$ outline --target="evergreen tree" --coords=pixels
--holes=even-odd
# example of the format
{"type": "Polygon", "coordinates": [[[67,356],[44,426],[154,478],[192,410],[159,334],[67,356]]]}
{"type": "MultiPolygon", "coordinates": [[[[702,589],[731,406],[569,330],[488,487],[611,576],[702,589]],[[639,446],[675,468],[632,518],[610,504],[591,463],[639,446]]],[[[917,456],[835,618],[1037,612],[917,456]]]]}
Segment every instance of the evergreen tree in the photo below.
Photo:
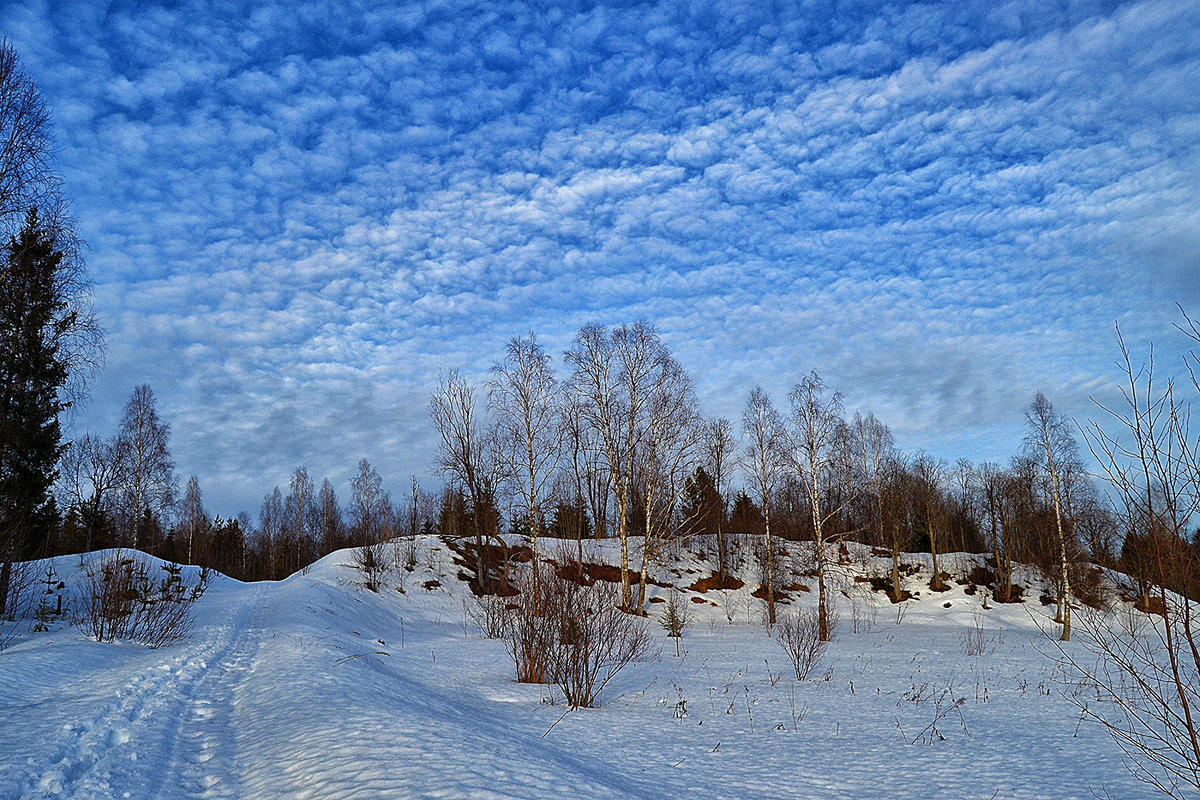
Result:
{"type": "Polygon", "coordinates": [[[704,468],[698,467],[685,483],[681,507],[681,511],[688,524],[689,532],[715,536],[724,515],[724,500],[718,491],[713,478],[704,468]]]}
{"type": "Polygon", "coordinates": [[[587,511],[584,506],[571,500],[559,500],[554,506],[552,519],[547,529],[548,535],[556,538],[578,540],[592,537],[592,527],[587,511]]]}
{"type": "Polygon", "coordinates": [[[739,491],[734,500],[729,522],[730,528],[735,533],[756,535],[761,533],[764,523],[762,509],[743,491],[739,491]]]}
{"type": "Polygon", "coordinates": [[[65,256],[56,247],[53,235],[40,221],[36,210],[31,210],[19,235],[10,239],[0,270],[0,471],[0,544],[7,544],[7,557],[31,557],[41,553],[58,516],[49,491],[57,476],[57,463],[64,448],[58,416],[68,404],[62,391],[69,376],[69,364],[63,346],[78,318],[60,288],[58,272],[65,256]]]}

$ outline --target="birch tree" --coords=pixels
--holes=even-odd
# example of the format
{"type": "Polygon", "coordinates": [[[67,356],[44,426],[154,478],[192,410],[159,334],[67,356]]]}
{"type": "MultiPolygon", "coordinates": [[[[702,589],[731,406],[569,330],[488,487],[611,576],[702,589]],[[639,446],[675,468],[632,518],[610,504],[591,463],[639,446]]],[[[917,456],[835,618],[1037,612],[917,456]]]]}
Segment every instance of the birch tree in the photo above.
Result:
{"type": "Polygon", "coordinates": [[[291,559],[289,571],[299,570],[303,564],[310,563],[313,559],[317,534],[317,512],[315,494],[315,487],[305,467],[298,467],[289,481],[289,492],[284,502],[284,528],[291,559]]]}
{"type": "Polygon", "coordinates": [[[489,384],[489,401],[496,424],[498,453],[505,463],[505,473],[515,486],[522,501],[529,526],[529,537],[532,556],[532,588],[536,606],[540,597],[539,538],[543,501],[559,463],[564,432],[561,390],[550,366],[551,359],[530,331],[529,337],[515,337],[508,344],[505,358],[494,366],[489,384]]]}
{"type": "Polygon", "coordinates": [[[684,477],[688,471],[700,440],[699,418],[692,379],[672,357],[665,365],[651,391],[651,400],[647,407],[645,429],[639,437],[642,444],[636,454],[639,495],[643,503],[642,514],[644,520],[643,547],[639,577],[638,598],[633,610],[642,613],[644,607],[648,565],[655,557],[658,543],[671,534],[677,505],[684,486],[684,477]]]}
{"type": "Polygon", "coordinates": [[[717,522],[716,536],[718,556],[718,573],[721,587],[725,588],[727,581],[726,548],[723,535],[723,530],[726,517],[726,500],[736,455],[736,444],[732,431],[732,425],[728,419],[722,417],[711,420],[704,427],[703,449],[704,461],[713,479],[714,486],[720,499],[720,506],[717,522]]]}
{"type": "Polygon", "coordinates": [[[903,540],[895,533],[899,526],[888,526],[888,512],[885,508],[884,495],[884,481],[890,467],[897,459],[893,436],[889,428],[872,414],[864,416],[856,412],[850,424],[853,446],[868,494],[870,514],[877,541],[888,543],[892,561],[892,585],[891,598],[894,603],[900,602],[903,598],[900,582],[899,561],[903,540]],[[890,536],[888,528],[893,529],[890,536]]]}
{"type": "Polygon", "coordinates": [[[789,396],[792,410],[789,433],[789,456],[806,489],[810,506],[816,553],[818,588],[819,632],[821,641],[829,641],[830,634],[825,583],[826,562],[824,525],[839,509],[823,509],[822,501],[823,486],[832,467],[833,448],[838,428],[842,421],[842,396],[836,391],[826,399],[826,386],[814,370],[795,386],[789,396]]]}
{"type": "Polygon", "coordinates": [[[343,524],[341,510],[335,490],[329,479],[324,478],[317,499],[321,548],[322,554],[327,554],[334,551],[341,545],[343,524]]]}
{"type": "Polygon", "coordinates": [[[983,504],[982,509],[986,541],[992,552],[996,568],[995,597],[997,602],[1006,603],[1012,600],[1013,557],[1016,551],[1014,536],[1015,527],[1012,523],[1011,507],[1014,502],[1011,484],[1013,476],[993,462],[986,462],[980,466],[980,474],[983,504]]]}
{"type": "Polygon", "coordinates": [[[932,564],[932,574],[930,585],[932,591],[943,592],[949,589],[942,576],[938,559],[941,544],[945,536],[946,514],[944,498],[944,491],[946,480],[946,462],[922,451],[913,460],[911,464],[913,480],[912,489],[914,496],[912,500],[923,516],[927,532],[932,564]]]}
{"type": "Polygon", "coordinates": [[[351,483],[352,493],[349,507],[352,530],[358,546],[375,545],[387,538],[386,534],[390,524],[390,496],[383,487],[381,475],[372,467],[367,459],[363,458],[359,462],[357,471],[351,483]]]}
{"type": "Polygon", "coordinates": [[[113,496],[122,484],[126,460],[122,450],[123,444],[119,436],[104,438],[88,433],[68,447],[62,461],[62,471],[65,478],[69,501],[77,507],[85,525],[85,549],[90,552],[93,548],[97,522],[101,521],[102,515],[112,512],[113,496]]]}
{"type": "Polygon", "coordinates": [[[1058,590],[1058,614],[1056,620],[1062,624],[1061,641],[1069,641],[1071,633],[1071,591],[1069,569],[1075,546],[1068,541],[1068,533],[1064,521],[1066,509],[1066,487],[1063,473],[1070,461],[1077,461],[1077,447],[1067,422],[1054,408],[1042,392],[1038,392],[1025,415],[1027,427],[1026,447],[1040,455],[1040,465],[1049,481],[1050,495],[1054,509],[1059,557],[1060,583],[1058,590]]]}
{"type": "Polygon", "coordinates": [[[750,391],[742,419],[743,432],[748,442],[741,459],[741,467],[758,499],[763,516],[767,556],[764,580],[766,592],[769,626],[776,623],[774,584],[774,554],[770,511],[775,491],[784,477],[786,458],[782,416],[775,408],[769,396],[759,385],[750,391]]]}
{"type": "MultiPolygon", "coordinates": [[[[493,457],[494,436],[485,428],[477,408],[476,388],[467,382],[458,371],[452,370],[440,381],[438,389],[430,396],[429,411],[439,436],[438,449],[438,471],[465,489],[472,505],[471,521],[476,547],[476,564],[478,587],[486,591],[490,580],[484,544],[485,536],[499,537],[497,532],[483,528],[485,511],[490,508],[500,473],[497,459],[493,457]]],[[[506,544],[500,539],[501,546],[506,549],[506,544]]],[[[507,558],[504,567],[507,575],[507,558]]]]}
{"type": "Polygon", "coordinates": [[[283,497],[278,485],[266,495],[260,508],[258,531],[260,543],[265,553],[267,573],[271,579],[280,579],[286,576],[280,562],[280,543],[283,520],[283,497]]]}
{"type": "MultiPolygon", "coordinates": [[[[569,465],[569,475],[564,478],[571,484],[575,514],[575,532],[577,544],[577,556],[581,570],[584,558],[582,539],[586,522],[587,507],[591,507],[594,525],[603,526],[604,518],[591,500],[596,473],[599,469],[596,449],[590,439],[589,428],[585,425],[574,398],[566,393],[563,398],[561,427],[563,432],[562,447],[563,456],[569,465]],[[589,493],[585,499],[585,485],[589,493]]],[[[605,500],[607,499],[607,480],[601,486],[605,500]]],[[[602,535],[602,531],[596,530],[597,539],[602,535]]]]}
{"type": "Polygon", "coordinates": [[[197,476],[191,475],[187,481],[182,502],[181,513],[182,526],[187,535],[186,564],[196,564],[194,553],[195,540],[207,528],[209,521],[207,513],[203,506],[202,495],[197,476]]]}
{"type": "Polygon", "coordinates": [[[631,588],[628,545],[631,491],[635,477],[635,458],[647,429],[646,420],[656,387],[660,385],[673,366],[673,358],[650,322],[641,321],[609,330],[596,323],[585,325],[577,334],[565,360],[574,368],[570,383],[581,416],[596,434],[614,499],[620,548],[623,608],[631,610],[633,601],[631,588]]]}
{"type": "Polygon", "coordinates": [[[124,491],[126,511],[127,535],[135,549],[139,546],[139,533],[146,517],[158,517],[174,503],[175,489],[174,463],[169,452],[170,425],[161,420],[158,414],[154,393],[148,385],[137,386],[126,405],[120,430],[121,450],[126,460],[122,473],[125,480],[124,491]]]}

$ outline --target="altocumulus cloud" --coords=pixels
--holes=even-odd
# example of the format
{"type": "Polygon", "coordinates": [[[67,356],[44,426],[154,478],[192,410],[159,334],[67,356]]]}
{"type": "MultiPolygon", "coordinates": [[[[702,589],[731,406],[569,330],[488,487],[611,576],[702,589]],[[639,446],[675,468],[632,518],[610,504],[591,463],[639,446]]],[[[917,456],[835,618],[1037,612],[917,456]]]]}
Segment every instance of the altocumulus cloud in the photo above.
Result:
{"type": "Polygon", "coordinates": [[[780,400],[798,376],[815,367],[857,407],[877,412],[909,447],[927,446],[942,456],[1005,459],[1019,444],[1021,409],[1040,387],[1068,414],[1088,414],[1088,396],[1106,394],[1118,319],[1135,346],[1154,336],[1170,356],[1172,302],[1196,309],[1200,220],[1200,6],[1175,2],[1074,2],[1063,8],[1021,0],[937,5],[661,3],[626,4],[414,3],[395,7],[318,3],[0,3],[0,20],[45,92],[57,125],[62,168],[87,240],[101,314],[110,334],[109,366],[79,424],[110,431],[132,386],[150,382],[172,424],[179,471],[198,474],[215,511],[248,509],[300,464],[341,484],[364,455],[398,488],[410,473],[427,476],[434,452],[424,405],[439,371],[453,366],[480,377],[509,337],[532,328],[559,350],[582,322],[651,318],[698,380],[706,413],[737,416],[748,385],[761,382],[780,400]]]}

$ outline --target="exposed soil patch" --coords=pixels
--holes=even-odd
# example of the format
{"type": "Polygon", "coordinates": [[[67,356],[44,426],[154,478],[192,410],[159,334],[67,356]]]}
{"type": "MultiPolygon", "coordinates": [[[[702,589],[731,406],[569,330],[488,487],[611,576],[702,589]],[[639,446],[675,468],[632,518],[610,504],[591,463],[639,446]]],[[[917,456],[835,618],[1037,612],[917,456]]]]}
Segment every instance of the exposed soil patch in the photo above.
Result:
{"type": "Polygon", "coordinates": [[[461,537],[441,537],[440,540],[451,550],[453,563],[461,568],[458,577],[468,584],[474,595],[492,594],[502,596],[512,596],[519,592],[510,582],[512,564],[531,562],[532,553],[528,545],[519,545],[505,548],[495,542],[485,542],[482,549],[485,576],[476,575],[479,549],[473,540],[461,537]]]}
{"type": "MultiPolygon", "coordinates": [[[[570,580],[590,587],[597,581],[605,581],[615,583],[620,583],[622,579],[622,571],[618,566],[589,562],[579,563],[572,561],[561,564],[551,561],[557,574],[565,580],[570,580]]],[[[631,570],[626,570],[631,585],[638,585],[640,578],[640,574],[631,570]]],[[[661,588],[672,588],[670,584],[652,580],[648,578],[646,584],[657,586],[661,588]]]]}
{"type": "Polygon", "coordinates": [[[976,566],[968,573],[966,581],[969,587],[982,586],[987,586],[995,582],[996,577],[992,571],[982,566],[976,566]]]}
{"type": "MultiPolygon", "coordinates": [[[[810,591],[807,586],[800,584],[794,584],[775,588],[775,602],[785,604],[791,602],[792,598],[792,593],[799,591],[810,591]]],[[[752,596],[765,601],[767,597],[765,586],[760,585],[752,592],[752,596]]]]}
{"type": "Polygon", "coordinates": [[[1148,603],[1144,602],[1140,597],[1134,607],[1139,611],[1150,614],[1156,614],[1160,616],[1165,616],[1164,604],[1161,597],[1153,596],[1149,596],[1148,603]]]}
{"type": "Polygon", "coordinates": [[[737,577],[727,574],[723,577],[718,574],[714,574],[710,576],[699,580],[686,588],[690,591],[701,593],[705,593],[710,590],[736,590],[744,587],[744,582],[737,577]]]}

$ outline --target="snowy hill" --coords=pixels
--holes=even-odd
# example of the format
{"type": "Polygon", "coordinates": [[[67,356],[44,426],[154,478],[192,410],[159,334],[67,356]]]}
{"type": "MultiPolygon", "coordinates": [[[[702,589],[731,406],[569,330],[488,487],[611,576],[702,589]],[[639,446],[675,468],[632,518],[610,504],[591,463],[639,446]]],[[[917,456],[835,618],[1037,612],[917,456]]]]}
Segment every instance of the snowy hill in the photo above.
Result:
{"type": "MultiPolygon", "coordinates": [[[[853,545],[832,579],[841,622],[838,636],[813,676],[797,682],[784,653],[764,630],[750,566],[740,567],[743,589],[686,593],[690,612],[681,657],[658,623],[665,604],[650,602],[650,629],[662,652],[653,661],[632,664],[605,688],[601,707],[569,712],[552,687],[514,683],[513,666],[501,642],[484,638],[465,613],[474,601],[445,542],[421,540],[414,570],[391,569],[378,593],[365,589],[350,550],[336,553],[282,582],[246,584],[217,575],[195,607],[196,625],[187,638],[156,650],[128,643],[99,644],[62,620],[39,634],[24,627],[0,655],[0,798],[236,798],[465,797],[692,798],[1039,798],[1144,797],[1148,791],[1127,774],[1115,744],[1064,696],[1077,692],[1055,664],[1047,611],[1037,601],[982,609],[981,596],[956,583],[947,593],[928,592],[898,607],[855,577],[876,558],[853,545]],[[968,631],[982,637],[984,655],[968,655],[968,631]]],[[[713,566],[690,552],[650,576],[660,583],[686,587],[711,574],[713,566]]],[[[79,581],[80,556],[51,562],[69,588],[79,581]]],[[[615,563],[615,543],[589,544],[588,561],[615,563]]],[[[964,574],[974,556],[957,556],[942,565],[952,575],[964,574]]],[[[814,593],[794,589],[792,606],[814,606],[814,593]]],[[[929,574],[921,571],[907,579],[918,590],[929,574]]],[[[675,589],[652,585],[651,596],[661,598],[675,589]]],[[[813,581],[794,575],[783,583],[813,581]]]]}

